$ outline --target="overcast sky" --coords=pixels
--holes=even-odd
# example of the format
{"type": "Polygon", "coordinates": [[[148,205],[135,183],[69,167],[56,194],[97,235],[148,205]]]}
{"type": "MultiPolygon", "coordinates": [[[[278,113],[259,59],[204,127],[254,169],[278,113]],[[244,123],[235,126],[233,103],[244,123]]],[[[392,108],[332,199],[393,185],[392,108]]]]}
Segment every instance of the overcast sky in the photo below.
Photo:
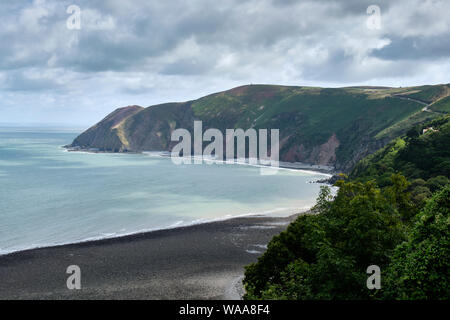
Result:
{"type": "MultiPolygon", "coordinates": [[[[221,1],[207,0],[107,0],[33,1],[18,0],[0,2],[0,123],[56,123],[89,126],[117,107],[136,104],[143,106],[172,101],[185,101],[248,83],[323,86],[375,85],[398,86],[445,83],[450,82],[450,1],[444,0],[344,0],[340,1],[326,0],[225,0],[221,1]],[[67,19],[72,16],[66,11],[71,4],[80,7],[80,29],[67,28],[67,19]],[[370,4],[380,7],[380,26],[367,10],[370,4]]],[[[73,27],[76,20],[71,19],[69,25],[73,27]]]]}

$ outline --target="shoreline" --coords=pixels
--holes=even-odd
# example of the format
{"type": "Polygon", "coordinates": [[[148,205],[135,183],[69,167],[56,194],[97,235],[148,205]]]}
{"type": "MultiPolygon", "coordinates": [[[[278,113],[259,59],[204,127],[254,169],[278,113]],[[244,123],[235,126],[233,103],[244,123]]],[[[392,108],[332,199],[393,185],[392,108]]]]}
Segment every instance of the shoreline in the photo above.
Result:
{"type": "MultiPolygon", "coordinates": [[[[199,225],[214,223],[243,218],[263,218],[286,219],[303,214],[307,214],[311,210],[313,206],[307,208],[296,210],[296,212],[277,216],[279,215],[268,213],[249,213],[232,216],[224,216],[216,218],[206,219],[199,219],[185,224],[177,225],[173,224],[169,226],[160,228],[139,230],[127,233],[108,236],[98,236],[75,241],[65,242],[60,243],[39,245],[4,253],[0,253],[0,258],[18,253],[42,249],[48,249],[68,246],[82,244],[86,244],[98,242],[105,240],[122,239],[126,240],[125,238],[157,232],[183,228],[187,228],[199,225]]],[[[270,212],[277,211],[275,210],[271,210],[270,212]]]]}
{"type": "Polygon", "coordinates": [[[236,299],[240,298],[236,292],[242,293],[241,279],[244,271],[244,266],[254,262],[264,251],[271,238],[285,229],[300,213],[284,217],[248,216],[148,232],[113,238],[14,252],[0,257],[0,300],[5,299],[236,299]],[[68,290],[65,283],[69,275],[65,272],[68,265],[79,265],[82,273],[82,290],[68,290]]]}
{"type": "MultiPolygon", "coordinates": [[[[334,167],[323,165],[317,165],[299,162],[291,162],[279,161],[279,166],[273,168],[288,170],[298,171],[302,171],[308,173],[314,173],[324,175],[330,178],[335,175],[339,173],[334,167]]],[[[111,152],[109,151],[95,150],[95,148],[87,149],[76,147],[71,147],[66,145],[60,147],[67,152],[74,152],[96,154],[124,154],[147,155],[154,156],[152,157],[170,158],[170,152],[166,151],[141,151],[111,152]]],[[[227,164],[232,164],[250,166],[258,167],[263,168],[269,168],[272,166],[257,164],[253,164],[242,162],[237,161],[229,163],[225,160],[219,160],[204,158],[201,159],[204,161],[209,161],[214,163],[227,164]]],[[[196,159],[192,155],[191,159],[196,159]]]]}

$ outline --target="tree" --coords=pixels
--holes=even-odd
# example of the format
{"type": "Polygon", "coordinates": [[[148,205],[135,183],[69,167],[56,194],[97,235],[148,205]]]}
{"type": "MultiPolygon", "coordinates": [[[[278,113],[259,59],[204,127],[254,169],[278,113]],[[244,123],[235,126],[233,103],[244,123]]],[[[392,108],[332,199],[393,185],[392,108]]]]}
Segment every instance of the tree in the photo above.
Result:
{"type": "Polygon", "coordinates": [[[450,220],[449,216],[450,210],[450,186],[446,186],[429,200],[424,209],[417,215],[415,224],[410,234],[408,241],[400,245],[396,248],[387,272],[385,298],[394,299],[450,299],[450,275],[449,271],[450,257],[450,239],[449,232],[450,220]]]}
{"type": "Polygon", "coordinates": [[[450,184],[450,180],[447,177],[440,175],[429,179],[428,180],[426,183],[427,187],[433,192],[434,192],[449,184],[450,184]]]}
{"type": "Polygon", "coordinates": [[[408,136],[406,137],[412,138],[410,139],[418,137],[421,133],[421,128],[418,126],[416,126],[414,127],[409,130],[408,131],[406,135],[408,136]]]}
{"type": "MultiPolygon", "coordinates": [[[[367,278],[366,270],[369,265],[376,264],[382,267],[387,266],[390,252],[404,239],[404,232],[399,211],[403,202],[409,201],[398,195],[393,196],[380,190],[373,181],[365,182],[349,182],[341,180],[336,183],[339,188],[337,195],[331,201],[328,187],[322,189],[314,209],[317,214],[301,216],[283,232],[269,243],[268,250],[253,264],[246,268],[244,283],[247,292],[244,298],[249,299],[365,299],[373,297],[373,292],[367,289],[365,282],[367,278]]],[[[408,185],[398,176],[392,176],[393,191],[402,190],[408,185]]]]}

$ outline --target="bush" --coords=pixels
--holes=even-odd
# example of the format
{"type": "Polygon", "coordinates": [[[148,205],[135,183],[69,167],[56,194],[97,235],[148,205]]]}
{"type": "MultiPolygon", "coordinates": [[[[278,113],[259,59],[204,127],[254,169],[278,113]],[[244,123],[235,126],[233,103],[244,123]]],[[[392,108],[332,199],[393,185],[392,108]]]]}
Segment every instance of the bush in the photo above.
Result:
{"type": "Polygon", "coordinates": [[[434,192],[449,184],[450,184],[450,180],[447,177],[440,175],[439,176],[428,179],[428,180],[426,183],[427,187],[432,191],[430,192],[434,192]]]}
{"type": "Polygon", "coordinates": [[[396,248],[387,272],[385,298],[394,299],[441,299],[448,300],[450,296],[450,275],[449,271],[450,257],[449,217],[450,209],[450,185],[446,187],[431,198],[426,206],[417,216],[416,222],[410,234],[408,241],[400,245],[396,248]]]}
{"type": "Polygon", "coordinates": [[[382,267],[387,266],[390,252],[405,238],[400,211],[404,210],[408,202],[406,190],[408,186],[404,177],[393,175],[390,189],[383,192],[371,181],[365,183],[338,181],[339,191],[333,200],[329,199],[329,188],[322,188],[315,211],[319,214],[301,216],[283,232],[269,243],[268,250],[253,264],[246,268],[244,283],[247,291],[244,299],[369,299],[374,293],[367,289],[365,282],[367,278],[366,269],[369,265],[376,264],[382,267]]]}

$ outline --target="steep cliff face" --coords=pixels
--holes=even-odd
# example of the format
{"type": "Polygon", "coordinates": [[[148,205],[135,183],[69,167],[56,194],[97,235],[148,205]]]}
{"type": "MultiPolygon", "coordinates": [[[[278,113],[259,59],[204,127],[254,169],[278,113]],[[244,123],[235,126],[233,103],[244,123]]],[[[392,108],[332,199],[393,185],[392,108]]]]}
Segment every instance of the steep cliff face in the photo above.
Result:
{"type": "Polygon", "coordinates": [[[336,160],[336,149],[339,147],[340,143],[335,133],[333,133],[331,137],[324,143],[313,147],[308,149],[302,144],[298,145],[294,145],[284,152],[281,157],[281,161],[290,162],[301,162],[320,165],[329,166],[335,166],[336,160]]]}
{"type": "MultiPolygon", "coordinates": [[[[117,109],[101,121],[77,137],[69,147],[113,152],[170,151],[175,143],[170,141],[171,133],[178,128],[184,128],[192,133],[194,120],[203,120],[203,129],[217,128],[225,133],[225,129],[280,129],[280,160],[332,166],[341,171],[349,171],[360,159],[384,146],[393,137],[385,135],[381,138],[375,137],[381,132],[405,133],[397,128],[390,131],[390,128],[401,122],[404,128],[410,117],[416,120],[424,105],[409,99],[399,99],[396,95],[408,96],[409,92],[416,95],[423,87],[398,89],[384,88],[341,88],[337,89],[259,85],[249,85],[214,94],[192,101],[181,103],[170,103],[147,107],[131,106],[117,109]]],[[[434,116],[428,112],[426,116],[434,116]]]]}
{"type": "Polygon", "coordinates": [[[129,142],[130,150],[137,151],[170,151],[172,146],[177,142],[171,142],[171,134],[175,129],[184,128],[192,132],[193,131],[194,115],[190,103],[170,103],[147,108],[134,116],[129,118],[124,124],[124,128],[127,133],[127,138],[129,142]]]}
{"type": "Polygon", "coordinates": [[[103,151],[118,152],[129,150],[126,132],[124,130],[123,125],[129,117],[145,109],[139,106],[129,106],[127,107],[119,108],[107,116],[101,121],[88,129],[76,138],[69,147],[76,147],[84,149],[98,149],[103,151]]]}

